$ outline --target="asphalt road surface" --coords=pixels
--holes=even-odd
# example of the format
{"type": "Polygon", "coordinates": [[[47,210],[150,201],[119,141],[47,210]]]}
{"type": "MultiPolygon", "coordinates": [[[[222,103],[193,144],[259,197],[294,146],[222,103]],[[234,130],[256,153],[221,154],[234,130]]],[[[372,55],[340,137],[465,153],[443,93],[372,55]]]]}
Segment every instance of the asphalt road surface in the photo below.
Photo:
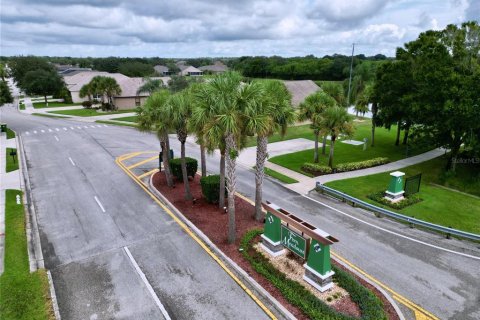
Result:
{"type": "MultiPolygon", "coordinates": [[[[131,128],[97,125],[61,119],[51,119],[21,114],[8,107],[1,111],[1,119],[22,136],[26,153],[34,200],[36,205],[46,266],[51,270],[62,316],[67,319],[141,318],[145,319],[162,317],[159,309],[141,281],[123,247],[128,248],[172,318],[185,319],[231,319],[235,318],[258,319],[267,317],[262,311],[205,252],[184,233],[114,162],[116,157],[130,152],[158,150],[158,141],[153,134],[141,133],[131,128]]],[[[338,238],[340,242],[331,248],[335,252],[383,283],[397,293],[442,319],[480,319],[480,246],[466,241],[448,240],[438,235],[414,229],[387,219],[380,219],[365,211],[313,193],[308,198],[294,193],[267,178],[264,188],[264,198],[292,212],[338,238]]],[[[239,166],[237,183],[240,193],[254,199],[254,173],[248,168],[239,166]]],[[[194,144],[187,144],[187,155],[199,159],[199,150],[194,144]]],[[[213,155],[208,158],[208,171],[217,171],[218,157],[213,155]]],[[[412,319],[416,316],[412,308],[401,306],[406,317],[412,319]]],[[[173,135],[170,142],[178,155],[179,145],[173,135]]]]}

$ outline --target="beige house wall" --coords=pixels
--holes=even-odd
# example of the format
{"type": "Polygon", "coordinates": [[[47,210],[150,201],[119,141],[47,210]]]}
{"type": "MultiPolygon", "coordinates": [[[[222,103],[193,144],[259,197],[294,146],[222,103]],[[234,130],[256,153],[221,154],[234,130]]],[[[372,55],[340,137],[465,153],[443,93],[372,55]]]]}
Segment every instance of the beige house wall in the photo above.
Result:
{"type": "MultiPolygon", "coordinates": [[[[115,97],[114,99],[114,103],[116,107],[118,110],[122,110],[133,109],[137,107],[135,103],[135,97],[115,97]]],[[[147,97],[140,97],[140,105],[144,105],[145,101],[146,101],[147,97]]]]}
{"type": "Polygon", "coordinates": [[[77,91],[71,91],[71,94],[73,103],[78,103],[88,100],[88,97],[82,98],[79,97],[79,92],[77,91]]]}

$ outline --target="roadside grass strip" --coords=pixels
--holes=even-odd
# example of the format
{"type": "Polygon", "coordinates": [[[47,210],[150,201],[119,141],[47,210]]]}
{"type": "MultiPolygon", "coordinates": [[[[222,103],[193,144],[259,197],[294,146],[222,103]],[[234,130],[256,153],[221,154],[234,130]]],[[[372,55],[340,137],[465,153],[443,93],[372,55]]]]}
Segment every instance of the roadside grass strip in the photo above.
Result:
{"type": "Polygon", "coordinates": [[[128,117],[126,117],[114,118],[110,120],[120,121],[131,122],[133,123],[137,122],[137,116],[132,116],[128,117]]]}
{"type": "MultiPolygon", "coordinates": [[[[264,170],[265,174],[279,181],[287,184],[298,183],[298,181],[290,177],[276,171],[272,169],[265,167],[264,170]]],[[[255,166],[254,169],[255,171],[255,166]]]]}
{"type": "Polygon", "coordinates": [[[9,128],[8,127],[6,133],[7,139],[10,139],[15,138],[15,132],[9,128]]]}
{"type": "Polygon", "coordinates": [[[236,276],[214,252],[177,216],[150,191],[148,190],[147,186],[126,167],[123,163],[124,159],[131,158],[132,154],[138,155],[144,153],[146,154],[154,152],[139,152],[135,153],[127,154],[118,157],[115,161],[117,165],[141,187],[180,227],[218,264],[249,296],[272,320],[277,319],[275,315],[267,308],[245,284],[236,276]]]}
{"type": "Polygon", "coordinates": [[[52,114],[56,114],[72,116],[89,117],[93,116],[110,115],[129,113],[134,112],[131,110],[121,110],[117,111],[99,112],[95,109],[74,109],[72,110],[68,110],[50,111],[47,113],[52,114]]]}
{"type": "Polygon", "coordinates": [[[32,115],[45,117],[54,118],[70,118],[72,117],[66,116],[62,116],[46,113],[32,113],[32,115]]]}
{"type": "Polygon", "coordinates": [[[132,123],[124,123],[118,122],[111,120],[97,120],[94,122],[98,123],[114,125],[120,126],[131,127],[136,128],[137,126],[136,124],[132,123]]]}
{"type": "Polygon", "coordinates": [[[72,103],[54,102],[48,102],[48,106],[44,104],[46,103],[44,101],[42,102],[33,102],[33,107],[36,109],[44,108],[59,107],[76,106],[80,106],[83,104],[81,103],[72,103]]]}
{"type": "Polygon", "coordinates": [[[49,286],[47,274],[44,269],[40,269],[30,274],[29,267],[29,261],[27,249],[27,240],[25,226],[25,217],[24,206],[21,204],[17,204],[17,196],[22,196],[22,192],[18,190],[6,190],[5,223],[5,268],[4,272],[0,277],[0,314],[2,320],[55,320],[49,293],[49,286]]]}
{"type": "Polygon", "coordinates": [[[10,155],[11,151],[15,152],[18,150],[14,148],[6,148],[6,173],[11,172],[19,169],[18,156],[19,155],[15,155],[15,158],[10,155]]]}

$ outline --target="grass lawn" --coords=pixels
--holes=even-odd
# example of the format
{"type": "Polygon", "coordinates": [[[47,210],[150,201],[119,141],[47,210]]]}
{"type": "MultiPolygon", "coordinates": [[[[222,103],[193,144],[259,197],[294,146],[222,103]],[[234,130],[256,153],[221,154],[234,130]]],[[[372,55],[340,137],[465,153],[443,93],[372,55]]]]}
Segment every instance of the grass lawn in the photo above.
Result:
{"type": "Polygon", "coordinates": [[[127,117],[113,118],[112,120],[120,121],[133,122],[137,122],[137,116],[129,116],[131,117],[127,117]]]}
{"type": "MultiPolygon", "coordinates": [[[[419,164],[401,169],[400,171],[405,172],[407,177],[422,173],[422,181],[419,195],[424,201],[400,210],[387,209],[430,222],[474,233],[480,233],[480,167],[472,165],[458,165],[456,177],[446,177],[443,173],[447,160],[444,156],[419,164]],[[435,184],[458,188],[459,192],[446,189],[435,184]],[[472,195],[460,192],[471,192],[472,195]]],[[[390,178],[388,173],[379,174],[344,180],[330,182],[325,185],[341,191],[365,201],[380,206],[382,205],[367,198],[368,194],[386,190],[390,178]]]]}
{"type": "Polygon", "coordinates": [[[108,124],[112,125],[123,126],[136,128],[137,127],[136,124],[132,123],[132,124],[116,122],[115,121],[103,120],[97,120],[96,123],[108,124]]]}
{"type": "Polygon", "coordinates": [[[74,106],[83,105],[80,103],[72,103],[54,102],[49,102],[47,107],[45,104],[45,102],[36,102],[32,104],[35,109],[42,108],[61,107],[70,106],[74,106]]]}
{"type": "Polygon", "coordinates": [[[13,157],[9,155],[12,150],[16,151],[16,149],[10,148],[6,148],[6,171],[7,173],[19,169],[18,160],[18,153],[15,157],[15,162],[13,161],[13,157]]]}
{"type": "MultiPolygon", "coordinates": [[[[266,168],[265,166],[264,170],[266,175],[267,175],[282,182],[287,184],[298,183],[298,181],[283,174],[269,168],[266,168]]],[[[254,169],[255,171],[255,166],[254,169]]]]}
{"type": "Polygon", "coordinates": [[[19,109],[21,110],[25,110],[25,105],[22,103],[19,104],[19,109]]]}
{"type": "Polygon", "coordinates": [[[16,196],[21,195],[21,191],[17,190],[6,190],[5,224],[6,228],[5,233],[5,251],[4,272],[0,277],[0,310],[1,318],[7,320],[28,320],[33,319],[44,320],[53,320],[54,316],[52,310],[51,302],[49,298],[49,287],[46,272],[42,269],[30,274],[27,247],[27,242],[25,230],[25,217],[23,204],[16,204],[16,196]]]}
{"type": "MultiPolygon", "coordinates": [[[[363,145],[356,146],[343,143],[337,140],[335,144],[334,160],[334,164],[360,161],[380,157],[387,157],[392,161],[403,159],[406,155],[406,149],[404,145],[394,146],[396,135],[396,126],[392,126],[391,131],[384,128],[376,128],[375,141],[375,147],[370,147],[369,141],[367,151],[363,151],[363,145]]],[[[302,165],[306,162],[313,162],[314,148],[310,149],[274,157],[270,158],[269,161],[300,173],[305,174],[301,169],[302,165]]],[[[314,136],[308,124],[301,126],[288,128],[289,131],[285,138],[304,138],[313,140],[314,136]]],[[[355,124],[356,130],[352,140],[362,141],[365,137],[370,141],[371,137],[371,127],[370,120],[355,124]]],[[[321,148],[319,148],[320,155],[319,164],[328,165],[329,141],[327,141],[326,155],[321,155],[321,148]]],[[[413,156],[429,150],[421,148],[409,148],[408,157],[413,156]]],[[[270,142],[280,141],[281,137],[275,134],[270,142]]],[[[312,141],[312,147],[314,146],[312,141]]]]}
{"type": "Polygon", "coordinates": [[[99,112],[95,109],[75,109],[71,110],[67,110],[53,111],[47,112],[53,114],[58,114],[74,116],[86,117],[103,115],[116,114],[128,113],[135,112],[132,110],[123,110],[108,112],[99,112]]]}
{"type": "Polygon", "coordinates": [[[7,139],[10,139],[15,138],[15,134],[14,131],[13,131],[9,128],[7,128],[7,132],[6,133],[7,139]]]}

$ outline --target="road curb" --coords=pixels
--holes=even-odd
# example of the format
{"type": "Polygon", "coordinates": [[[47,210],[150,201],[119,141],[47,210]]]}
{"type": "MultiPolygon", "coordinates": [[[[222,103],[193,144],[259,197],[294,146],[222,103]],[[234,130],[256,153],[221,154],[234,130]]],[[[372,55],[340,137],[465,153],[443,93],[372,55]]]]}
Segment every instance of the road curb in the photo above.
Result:
{"type": "Polygon", "coordinates": [[[250,285],[261,298],[270,302],[275,309],[275,311],[287,319],[291,320],[296,319],[292,314],[262,287],[239,266],[227,256],[199,229],[191,222],[167,199],[152,185],[153,174],[149,178],[148,189],[161,201],[172,210],[175,214],[180,219],[211,249],[226,263],[230,266],[241,279],[250,285]]]}
{"type": "MultiPolygon", "coordinates": [[[[24,178],[19,180],[23,191],[23,199],[22,199],[24,206],[26,218],[26,225],[27,245],[31,272],[35,271],[38,269],[45,269],[43,253],[41,247],[37,216],[31,193],[31,187],[26,159],[26,156],[21,137],[16,132],[17,150],[19,150],[21,155],[21,161],[19,166],[20,174],[24,178]]],[[[46,270],[48,279],[53,311],[56,320],[61,320],[57,299],[50,270],[46,270]]]]}
{"type": "Polygon", "coordinates": [[[385,290],[375,283],[343,262],[338,259],[334,257],[332,257],[333,260],[347,269],[352,273],[354,274],[363,280],[377,289],[389,302],[393,307],[398,316],[399,316],[400,320],[404,320],[406,319],[403,314],[398,305],[395,301],[385,290]]]}

